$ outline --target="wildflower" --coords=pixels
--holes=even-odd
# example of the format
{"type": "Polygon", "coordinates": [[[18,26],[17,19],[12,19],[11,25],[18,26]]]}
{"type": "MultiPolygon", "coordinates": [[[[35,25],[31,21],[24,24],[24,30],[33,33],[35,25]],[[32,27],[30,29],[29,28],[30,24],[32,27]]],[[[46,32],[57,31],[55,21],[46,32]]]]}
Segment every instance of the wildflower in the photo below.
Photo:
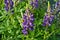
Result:
{"type": "Polygon", "coordinates": [[[52,20],[53,22],[54,16],[50,13],[53,13],[51,11],[49,1],[48,3],[48,7],[46,15],[44,17],[43,26],[51,26],[52,20]]]}
{"type": "Polygon", "coordinates": [[[28,33],[27,31],[29,30],[33,30],[34,23],[33,25],[34,18],[33,15],[30,11],[31,10],[27,9],[26,10],[23,16],[23,21],[22,26],[23,24],[23,30],[21,31],[25,34],[29,34],[28,33]]]}
{"type": "Polygon", "coordinates": [[[5,10],[8,11],[12,9],[13,8],[13,4],[14,4],[12,0],[6,0],[4,1],[5,3],[5,10]]]}
{"type": "Polygon", "coordinates": [[[49,16],[47,13],[44,18],[43,25],[44,26],[51,26],[51,24],[54,18],[54,16],[52,15],[49,16]]]}
{"type": "Polygon", "coordinates": [[[60,0],[58,0],[55,4],[55,12],[54,10],[55,14],[56,24],[57,28],[60,24],[59,21],[60,23],[60,0]]]}
{"type": "Polygon", "coordinates": [[[60,0],[57,2],[56,1],[55,8],[55,9],[57,13],[60,9],[60,0]]]}
{"type": "Polygon", "coordinates": [[[31,4],[33,8],[37,8],[38,6],[38,0],[31,0],[31,3],[29,4],[31,4]]]}
{"type": "Polygon", "coordinates": [[[55,8],[57,8],[59,7],[60,9],[60,1],[58,1],[57,3],[56,1],[55,8]]]}

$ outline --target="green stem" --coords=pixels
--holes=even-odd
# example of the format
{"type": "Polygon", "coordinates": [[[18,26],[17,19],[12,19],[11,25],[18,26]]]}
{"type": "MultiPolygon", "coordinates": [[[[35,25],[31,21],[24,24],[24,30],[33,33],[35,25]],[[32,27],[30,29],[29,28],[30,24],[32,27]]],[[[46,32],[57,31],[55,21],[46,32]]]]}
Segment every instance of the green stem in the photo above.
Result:
{"type": "Polygon", "coordinates": [[[44,36],[43,40],[46,40],[46,33],[48,30],[48,26],[46,25],[45,33],[44,36]]]}

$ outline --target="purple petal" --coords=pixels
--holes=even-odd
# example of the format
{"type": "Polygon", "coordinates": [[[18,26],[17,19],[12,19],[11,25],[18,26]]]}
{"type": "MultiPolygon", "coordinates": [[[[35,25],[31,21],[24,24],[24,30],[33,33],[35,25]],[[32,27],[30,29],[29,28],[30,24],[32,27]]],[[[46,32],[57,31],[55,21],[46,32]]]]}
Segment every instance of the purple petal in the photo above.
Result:
{"type": "Polygon", "coordinates": [[[25,35],[29,33],[25,30],[22,30],[22,33],[25,35]]]}

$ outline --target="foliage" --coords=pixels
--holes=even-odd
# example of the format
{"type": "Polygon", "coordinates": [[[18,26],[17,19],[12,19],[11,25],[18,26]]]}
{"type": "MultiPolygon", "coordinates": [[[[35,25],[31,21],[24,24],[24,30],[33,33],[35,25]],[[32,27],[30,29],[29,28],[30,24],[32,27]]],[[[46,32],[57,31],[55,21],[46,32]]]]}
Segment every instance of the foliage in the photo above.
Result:
{"type": "MultiPolygon", "coordinates": [[[[48,6],[48,1],[50,1],[51,7],[54,7],[53,5],[55,5],[55,3],[56,1],[55,0],[52,1],[52,0],[39,0],[39,6],[38,6],[39,7],[33,10],[32,8],[31,5],[29,5],[29,3],[30,1],[29,0],[22,0],[22,1],[18,0],[18,2],[14,3],[14,7],[13,7],[14,13],[11,13],[10,11],[7,12],[4,8],[5,6],[4,0],[0,0],[0,40],[60,40],[60,24],[59,23],[60,23],[60,21],[59,20],[57,20],[57,18],[55,18],[51,26],[48,27],[42,26],[43,22],[44,19],[43,19],[45,15],[45,13],[47,9],[47,6],[48,6]],[[26,9],[26,4],[28,4],[28,7],[31,9],[31,12],[33,12],[35,20],[34,20],[34,30],[32,31],[29,30],[29,33],[27,35],[25,35],[22,33],[23,26],[22,26],[22,21],[24,21],[22,20],[22,17],[25,12],[25,9],[26,9]],[[53,2],[51,3],[51,2],[53,2]]],[[[60,16],[59,13],[56,14],[60,16]]],[[[12,1],[15,2],[15,0],[12,1]]],[[[55,15],[56,16],[56,15],[55,15]]],[[[59,17],[58,18],[59,18],[59,17]]]]}

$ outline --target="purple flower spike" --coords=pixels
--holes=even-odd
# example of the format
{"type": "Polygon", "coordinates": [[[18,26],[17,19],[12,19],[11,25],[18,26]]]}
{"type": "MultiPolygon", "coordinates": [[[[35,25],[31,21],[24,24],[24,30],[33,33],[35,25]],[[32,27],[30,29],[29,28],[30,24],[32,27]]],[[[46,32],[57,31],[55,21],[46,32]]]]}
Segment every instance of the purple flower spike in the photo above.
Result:
{"type": "Polygon", "coordinates": [[[4,1],[5,3],[5,10],[8,11],[12,9],[14,4],[12,0],[6,0],[4,1]]]}
{"type": "Polygon", "coordinates": [[[54,18],[54,15],[51,14],[54,12],[51,12],[50,4],[48,0],[48,7],[46,15],[44,16],[43,25],[44,26],[51,26],[51,24],[54,18]]]}
{"type": "Polygon", "coordinates": [[[57,2],[56,1],[55,7],[57,13],[60,9],[60,0],[57,2]]]}
{"type": "Polygon", "coordinates": [[[56,1],[55,8],[60,8],[60,1],[58,1],[57,3],[56,1]]]}
{"type": "Polygon", "coordinates": [[[46,14],[44,18],[43,25],[44,26],[51,26],[52,20],[53,22],[54,16],[52,15],[48,15],[46,14]]]}
{"type": "Polygon", "coordinates": [[[31,0],[30,4],[31,4],[33,8],[37,8],[38,6],[38,0],[31,0]]]}
{"type": "Polygon", "coordinates": [[[23,21],[22,26],[23,24],[23,30],[27,30],[22,32],[23,34],[27,33],[29,33],[25,31],[32,30],[33,30],[34,23],[33,25],[34,19],[33,15],[28,8],[27,10],[26,8],[26,10],[23,16],[23,21]]]}

